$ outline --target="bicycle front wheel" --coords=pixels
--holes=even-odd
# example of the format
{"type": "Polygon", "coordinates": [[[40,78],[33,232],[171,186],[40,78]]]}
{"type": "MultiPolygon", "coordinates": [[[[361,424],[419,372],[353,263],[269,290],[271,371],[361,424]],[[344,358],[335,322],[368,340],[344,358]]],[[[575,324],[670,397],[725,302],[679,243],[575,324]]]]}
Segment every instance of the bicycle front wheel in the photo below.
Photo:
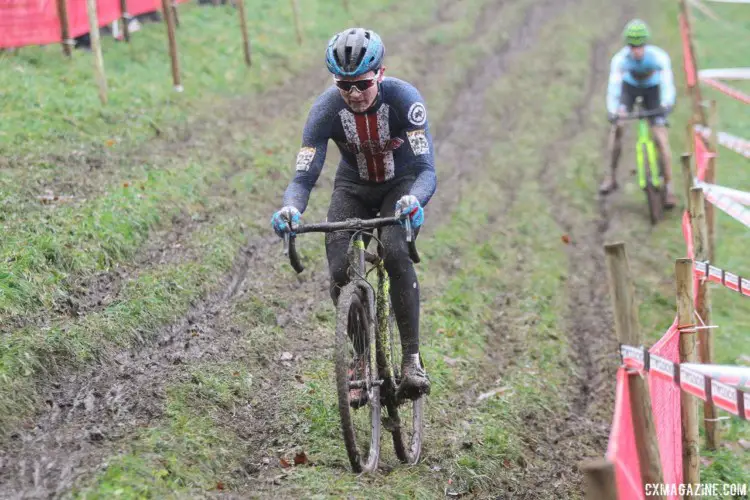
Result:
{"type": "Polygon", "coordinates": [[[335,356],[336,381],[342,432],[349,460],[354,472],[371,472],[377,469],[380,449],[381,418],[380,387],[377,382],[377,371],[374,366],[374,351],[375,345],[372,324],[368,311],[366,293],[354,283],[350,283],[342,289],[338,299],[335,356]]]}
{"type": "Polygon", "coordinates": [[[652,168],[659,168],[658,165],[652,165],[645,145],[644,144],[642,153],[644,158],[644,171],[646,183],[644,190],[646,194],[650,221],[652,225],[656,225],[662,217],[664,201],[664,186],[658,187],[654,186],[652,180],[652,168]]]}

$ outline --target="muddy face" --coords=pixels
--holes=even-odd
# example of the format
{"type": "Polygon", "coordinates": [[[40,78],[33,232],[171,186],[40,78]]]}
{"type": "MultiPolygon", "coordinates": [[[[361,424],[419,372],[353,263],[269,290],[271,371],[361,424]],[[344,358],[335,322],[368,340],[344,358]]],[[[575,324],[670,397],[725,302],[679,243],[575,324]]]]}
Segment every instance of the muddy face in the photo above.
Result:
{"type": "MultiPolygon", "coordinates": [[[[363,113],[372,106],[376,99],[379,89],[379,85],[374,84],[362,92],[355,86],[352,87],[350,91],[346,91],[340,88],[338,89],[342,97],[349,108],[356,113],[363,113]]],[[[377,84],[383,80],[384,69],[381,69],[377,75],[375,71],[370,71],[362,75],[355,77],[341,77],[339,80],[351,82],[371,80],[377,76],[377,84]]]]}

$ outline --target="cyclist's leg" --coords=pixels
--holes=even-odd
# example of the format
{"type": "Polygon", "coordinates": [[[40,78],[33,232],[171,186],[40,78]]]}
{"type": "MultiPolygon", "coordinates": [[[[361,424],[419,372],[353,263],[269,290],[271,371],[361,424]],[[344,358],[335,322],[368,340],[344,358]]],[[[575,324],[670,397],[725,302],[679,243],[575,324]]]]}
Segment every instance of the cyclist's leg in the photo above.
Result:
{"type": "MultiPolygon", "coordinates": [[[[402,346],[404,354],[417,354],[419,350],[419,290],[416,273],[413,264],[408,255],[408,247],[405,238],[405,230],[400,226],[389,226],[383,228],[380,233],[380,237],[385,249],[384,263],[390,279],[390,289],[391,299],[400,333],[402,346]]],[[[384,198],[381,209],[381,217],[392,217],[395,213],[395,206],[398,200],[409,192],[413,179],[396,184],[384,198]]]]}
{"type": "MultiPolygon", "coordinates": [[[[329,266],[330,282],[330,293],[334,303],[337,303],[338,296],[341,289],[348,281],[348,268],[347,251],[351,234],[347,232],[327,233],[325,240],[326,252],[329,266]]],[[[327,222],[334,222],[343,221],[350,218],[357,218],[366,219],[373,216],[372,210],[368,208],[364,201],[348,183],[336,181],[328,211],[327,222]]]]}
{"type": "MultiPolygon", "coordinates": [[[[402,366],[403,380],[400,389],[405,397],[416,397],[422,393],[429,393],[430,385],[419,360],[419,331],[420,301],[419,286],[414,266],[409,257],[404,228],[400,226],[390,226],[382,229],[380,237],[385,249],[384,263],[390,279],[390,290],[391,300],[400,334],[403,354],[402,366]]],[[[396,202],[403,196],[408,194],[413,182],[413,177],[395,184],[384,198],[381,209],[381,216],[394,216],[396,202]]]]}
{"type": "MultiPolygon", "coordinates": [[[[600,193],[605,194],[617,189],[616,170],[618,165],[622,147],[623,125],[618,122],[614,122],[611,127],[609,138],[609,143],[610,159],[609,170],[599,189],[600,193]]],[[[624,106],[628,112],[632,111],[635,100],[638,94],[636,88],[624,82],[623,81],[620,100],[620,106],[624,106]]]]}

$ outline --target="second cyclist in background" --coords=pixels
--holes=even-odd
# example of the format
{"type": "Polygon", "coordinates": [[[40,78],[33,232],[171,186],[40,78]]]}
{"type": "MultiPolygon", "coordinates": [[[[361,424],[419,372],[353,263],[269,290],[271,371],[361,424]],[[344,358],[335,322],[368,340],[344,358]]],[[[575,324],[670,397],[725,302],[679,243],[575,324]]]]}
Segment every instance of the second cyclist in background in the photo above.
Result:
{"type": "Polygon", "coordinates": [[[603,195],[617,189],[616,170],[621,150],[623,126],[619,119],[630,113],[637,98],[641,96],[645,111],[664,111],[649,117],[649,122],[663,162],[663,171],[667,192],[665,202],[667,208],[674,207],[676,200],[672,185],[672,165],[666,117],[674,106],[676,93],[670,57],[663,49],[647,43],[650,37],[649,28],[642,20],[634,19],[627,24],[623,34],[626,45],[612,58],[607,95],[607,108],[612,126],[609,143],[611,156],[609,172],[599,189],[603,195]]]}

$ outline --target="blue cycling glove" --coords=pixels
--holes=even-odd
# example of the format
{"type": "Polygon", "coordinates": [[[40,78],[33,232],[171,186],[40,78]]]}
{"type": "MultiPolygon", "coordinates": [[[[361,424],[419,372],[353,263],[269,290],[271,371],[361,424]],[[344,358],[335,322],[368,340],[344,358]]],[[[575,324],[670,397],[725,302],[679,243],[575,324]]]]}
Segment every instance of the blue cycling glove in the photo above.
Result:
{"type": "Polygon", "coordinates": [[[274,230],[278,236],[283,238],[285,233],[289,233],[294,234],[293,231],[300,222],[301,215],[298,209],[292,206],[286,206],[274,213],[271,219],[271,223],[274,230]]]}
{"type": "Polygon", "coordinates": [[[424,210],[416,197],[412,195],[405,195],[396,203],[395,210],[395,216],[402,219],[401,224],[404,225],[403,220],[408,216],[414,229],[419,228],[424,222],[424,210]]]}

